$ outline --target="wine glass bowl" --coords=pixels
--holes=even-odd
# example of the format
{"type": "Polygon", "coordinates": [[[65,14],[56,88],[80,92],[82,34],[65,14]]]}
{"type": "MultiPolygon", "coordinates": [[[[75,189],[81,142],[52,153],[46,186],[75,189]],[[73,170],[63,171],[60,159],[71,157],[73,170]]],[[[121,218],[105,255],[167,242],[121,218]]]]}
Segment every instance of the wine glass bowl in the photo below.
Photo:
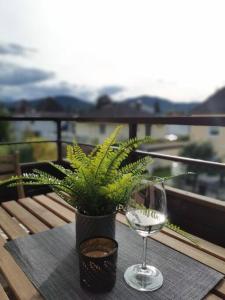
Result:
{"type": "Polygon", "coordinates": [[[164,224],[166,219],[165,215],[155,210],[149,209],[143,209],[130,210],[126,213],[126,217],[129,223],[129,224],[140,236],[145,237],[149,236],[154,233],[158,232],[162,228],[164,224]]]}
{"type": "Polygon", "coordinates": [[[124,277],[127,284],[136,289],[142,291],[152,291],[160,288],[163,282],[163,277],[161,273],[156,267],[150,266],[146,264],[146,259],[147,237],[161,230],[164,225],[166,221],[166,195],[164,186],[163,181],[155,183],[149,181],[145,182],[145,186],[147,185],[144,195],[131,199],[127,207],[126,213],[126,217],[129,224],[131,228],[135,230],[143,239],[144,244],[143,251],[143,260],[142,264],[133,265],[126,270],[124,274],[124,277]]]}

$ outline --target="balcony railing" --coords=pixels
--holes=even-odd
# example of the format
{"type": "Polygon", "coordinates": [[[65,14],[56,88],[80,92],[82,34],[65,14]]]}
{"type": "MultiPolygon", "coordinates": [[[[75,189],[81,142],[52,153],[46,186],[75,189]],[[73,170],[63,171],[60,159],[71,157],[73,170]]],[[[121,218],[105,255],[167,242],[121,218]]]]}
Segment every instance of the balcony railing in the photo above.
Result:
{"type": "MultiPolygon", "coordinates": [[[[225,202],[185,191],[171,187],[167,187],[168,205],[169,214],[173,222],[180,225],[188,231],[201,236],[214,242],[225,246],[224,236],[225,228],[225,224],[224,220],[225,214],[225,202]]],[[[62,122],[66,121],[98,123],[106,123],[127,124],[129,127],[129,137],[133,137],[137,136],[137,130],[138,124],[149,124],[150,126],[158,124],[177,125],[208,126],[218,126],[225,127],[225,116],[201,116],[185,117],[181,117],[160,117],[138,118],[103,118],[61,117],[0,117],[0,126],[2,121],[16,122],[25,121],[51,121],[55,123],[56,127],[56,139],[39,141],[1,142],[0,147],[4,145],[16,145],[32,143],[55,143],[57,147],[57,161],[66,164],[63,158],[62,145],[69,143],[62,138],[62,122]]],[[[140,150],[136,150],[135,155],[140,156],[149,155],[155,158],[166,160],[179,162],[192,165],[205,166],[218,171],[225,171],[225,164],[223,163],[208,161],[178,156],[165,154],[157,152],[151,152],[140,150]]],[[[33,164],[23,164],[22,167],[25,170],[33,168],[33,164]]],[[[91,147],[90,144],[85,146],[91,147]]]]}
{"type": "MultiPolygon", "coordinates": [[[[46,142],[55,143],[57,146],[57,160],[60,161],[62,160],[62,144],[68,143],[68,141],[63,140],[62,137],[61,125],[63,121],[85,122],[96,123],[104,123],[129,124],[129,137],[137,137],[137,128],[138,124],[161,125],[165,124],[168,125],[181,125],[204,126],[220,126],[225,127],[225,116],[206,116],[180,117],[176,117],[170,117],[128,118],[95,118],[73,117],[30,117],[0,117],[0,121],[53,121],[56,125],[56,139],[54,140],[33,141],[7,142],[1,142],[0,145],[14,145],[34,143],[41,143],[46,142]]],[[[137,152],[141,154],[148,154],[156,158],[186,163],[187,164],[193,164],[202,165],[219,169],[225,169],[225,164],[215,162],[189,158],[177,156],[167,155],[156,152],[147,152],[138,150],[137,152]]]]}

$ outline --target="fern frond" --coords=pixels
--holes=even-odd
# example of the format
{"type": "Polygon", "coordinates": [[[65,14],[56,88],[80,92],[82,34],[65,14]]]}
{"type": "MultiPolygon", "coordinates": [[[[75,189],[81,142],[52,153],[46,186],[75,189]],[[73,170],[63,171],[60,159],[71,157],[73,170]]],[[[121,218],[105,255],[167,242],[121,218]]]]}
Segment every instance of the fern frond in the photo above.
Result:
{"type": "Polygon", "coordinates": [[[124,197],[127,192],[127,188],[129,187],[132,177],[132,174],[125,174],[125,175],[112,183],[109,184],[101,187],[101,191],[102,195],[107,197],[110,200],[117,204],[122,202],[124,201],[124,197]]]}
{"type": "Polygon", "coordinates": [[[67,169],[62,166],[52,162],[49,162],[49,164],[57,170],[61,172],[63,174],[67,176],[74,176],[74,171],[72,171],[69,169],[67,169]]]}
{"type": "Polygon", "coordinates": [[[36,185],[39,186],[44,185],[48,185],[49,187],[56,186],[60,186],[60,189],[68,193],[72,192],[71,191],[70,187],[64,183],[64,180],[61,180],[43,171],[39,170],[33,170],[33,173],[24,173],[20,176],[15,176],[9,181],[8,182],[8,186],[10,187],[14,187],[19,185],[28,186],[36,185]]]}
{"type": "Polygon", "coordinates": [[[94,156],[98,151],[101,145],[97,144],[99,145],[96,145],[88,155],[89,158],[95,157],[94,156]]]}
{"type": "Polygon", "coordinates": [[[121,142],[119,146],[112,155],[110,163],[107,169],[106,174],[107,176],[111,176],[111,172],[114,170],[119,168],[121,164],[128,156],[131,152],[133,150],[140,146],[142,144],[149,143],[152,141],[151,137],[146,137],[142,139],[133,138],[125,142],[121,142]]]}
{"type": "Polygon", "coordinates": [[[12,176],[11,178],[3,180],[0,181],[0,186],[3,185],[7,185],[15,181],[21,180],[21,177],[19,176],[12,176]]]}
{"type": "Polygon", "coordinates": [[[146,166],[154,161],[153,160],[151,157],[147,156],[143,158],[142,158],[133,163],[130,163],[123,167],[119,170],[121,174],[131,173],[135,175],[136,174],[141,174],[146,170],[146,166]]]}
{"type": "Polygon", "coordinates": [[[89,164],[89,160],[88,158],[81,148],[78,144],[73,144],[75,145],[68,145],[67,148],[67,158],[71,165],[74,169],[78,169],[83,165],[87,165],[89,164]]]}
{"type": "Polygon", "coordinates": [[[110,149],[113,144],[115,143],[116,139],[120,132],[123,127],[124,126],[118,126],[107,139],[106,138],[102,145],[100,145],[93,161],[94,166],[95,164],[96,169],[95,174],[95,178],[97,177],[99,170],[105,159],[109,153],[113,151],[114,150],[110,149]]]}

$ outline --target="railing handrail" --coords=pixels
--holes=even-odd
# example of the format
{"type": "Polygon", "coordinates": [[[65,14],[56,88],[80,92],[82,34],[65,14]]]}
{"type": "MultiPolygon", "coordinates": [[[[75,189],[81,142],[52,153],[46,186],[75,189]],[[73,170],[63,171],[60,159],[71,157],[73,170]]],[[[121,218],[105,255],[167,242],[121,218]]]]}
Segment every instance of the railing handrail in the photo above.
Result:
{"type": "Polygon", "coordinates": [[[54,122],[61,121],[65,121],[88,122],[94,122],[99,123],[103,122],[110,123],[133,124],[152,124],[150,125],[159,124],[175,125],[204,126],[225,126],[225,115],[216,115],[212,116],[177,116],[147,117],[131,117],[133,118],[127,117],[103,117],[99,118],[91,117],[64,117],[54,116],[56,117],[51,116],[47,117],[37,116],[30,117],[24,116],[0,116],[0,121],[56,121],[54,122]]]}
{"type": "MultiPolygon", "coordinates": [[[[175,116],[155,117],[133,118],[123,118],[119,117],[107,118],[102,117],[100,118],[74,117],[47,116],[43,117],[39,116],[33,116],[29,117],[25,116],[0,116],[0,122],[3,121],[52,121],[56,123],[57,132],[56,130],[57,137],[56,140],[47,141],[36,141],[8,142],[4,142],[0,143],[0,145],[8,145],[49,142],[55,142],[57,146],[57,156],[59,161],[62,160],[62,144],[68,142],[62,140],[61,129],[61,122],[64,121],[89,122],[95,122],[102,123],[100,122],[115,123],[124,123],[129,125],[129,137],[135,137],[137,134],[137,124],[148,124],[152,125],[157,124],[178,125],[211,126],[225,126],[225,115],[221,116],[215,115],[213,116],[175,116]]],[[[206,161],[195,159],[177,156],[168,155],[160,153],[152,152],[144,152],[157,158],[174,161],[181,162],[188,164],[196,164],[225,169],[225,164],[217,162],[206,161]]]]}

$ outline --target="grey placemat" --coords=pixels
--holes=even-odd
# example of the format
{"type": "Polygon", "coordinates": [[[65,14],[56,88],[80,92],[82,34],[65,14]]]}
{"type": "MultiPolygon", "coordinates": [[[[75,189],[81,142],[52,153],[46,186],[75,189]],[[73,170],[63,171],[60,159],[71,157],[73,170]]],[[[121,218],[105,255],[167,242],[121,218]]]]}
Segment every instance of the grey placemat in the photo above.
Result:
{"type": "Polygon", "coordinates": [[[73,223],[31,236],[8,242],[6,247],[26,274],[44,297],[48,300],[103,299],[143,299],[164,300],[180,299],[195,300],[201,299],[223,278],[222,274],[178,252],[153,240],[148,243],[148,262],[162,270],[164,278],[164,284],[160,289],[154,292],[139,292],[127,286],[123,279],[123,275],[126,268],[141,261],[142,247],[142,239],[132,230],[121,224],[117,223],[117,234],[116,238],[119,244],[118,262],[117,269],[117,280],[114,289],[109,293],[102,295],[94,295],[86,292],[80,287],[79,280],[79,276],[78,257],[75,250],[75,225],[73,223]]]}

